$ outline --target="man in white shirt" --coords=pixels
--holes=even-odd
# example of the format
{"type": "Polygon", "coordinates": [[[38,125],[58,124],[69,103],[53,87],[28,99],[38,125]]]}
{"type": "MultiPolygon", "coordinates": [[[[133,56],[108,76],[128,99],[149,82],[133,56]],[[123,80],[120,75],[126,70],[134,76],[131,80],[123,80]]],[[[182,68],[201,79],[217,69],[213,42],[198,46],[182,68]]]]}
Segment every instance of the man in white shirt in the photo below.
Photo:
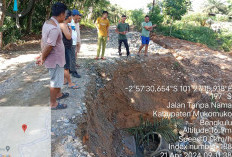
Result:
{"type": "Polygon", "coordinates": [[[80,14],[78,10],[74,9],[72,12],[72,21],[69,25],[71,26],[72,32],[72,38],[73,42],[72,47],[71,63],[70,72],[74,78],[75,77],[80,78],[81,76],[77,73],[76,68],[76,60],[77,52],[79,51],[80,47],[79,45],[80,41],[80,33],[79,22],[81,18],[82,15],[80,14]]]}

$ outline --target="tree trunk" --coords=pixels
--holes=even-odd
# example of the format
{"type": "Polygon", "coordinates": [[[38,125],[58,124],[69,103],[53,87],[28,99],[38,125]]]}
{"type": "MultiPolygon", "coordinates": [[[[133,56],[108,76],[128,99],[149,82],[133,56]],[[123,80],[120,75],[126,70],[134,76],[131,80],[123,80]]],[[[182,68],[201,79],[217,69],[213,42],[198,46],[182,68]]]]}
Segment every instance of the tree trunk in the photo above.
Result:
{"type": "Polygon", "coordinates": [[[1,27],[2,28],[5,16],[5,12],[4,14],[6,2],[5,0],[0,0],[0,51],[3,47],[3,31],[1,31],[1,27]]]}
{"type": "Polygon", "coordinates": [[[32,27],[32,19],[34,11],[34,5],[28,16],[27,23],[27,31],[26,29],[27,34],[30,34],[32,27]]]}
{"type": "Polygon", "coordinates": [[[172,20],[170,30],[170,37],[172,33],[173,21],[174,23],[174,18],[172,16],[172,20]]]}
{"type": "Polygon", "coordinates": [[[154,8],[156,4],[156,0],[153,0],[153,2],[152,13],[154,10],[154,8]]]}
{"type": "Polygon", "coordinates": [[[51,1],[48,6],[46,8],[46,19],[44,20],[48,20],[50,18],[51,10],[51,1]]]}

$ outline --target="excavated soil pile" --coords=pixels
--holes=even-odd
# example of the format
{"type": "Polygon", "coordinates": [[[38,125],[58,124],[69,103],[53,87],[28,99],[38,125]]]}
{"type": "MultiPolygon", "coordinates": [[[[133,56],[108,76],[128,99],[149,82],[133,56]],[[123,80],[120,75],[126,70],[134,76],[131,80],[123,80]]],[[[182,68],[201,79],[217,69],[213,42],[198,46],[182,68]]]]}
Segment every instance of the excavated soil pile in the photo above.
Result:
{"type": "MultiPolygon", "coordinates": [[[[187,92],[148,92],[144,91],[140,92],[136,92],[134,87],[132,91],[127,90],[132,86],[150,86],[154,85],[155,87],[162,86],[189,86],[190,84],[189,79],[182,67],[177,62],[177,61],[171,53],[160,55],[157,54],[144,59],[136,59],[132,58],[128,60],[116,59],[111,62],[106,62],[96,63],[92,66],[90,75],[93,76],[86,94],[86,101],[88,121],[87,132],[89,149],[98,156],[104,157],[105,156],[109,157],[124,156],[135,156],[135,151],[133,147],[133,140],[127,140],[128,136],[121,130],[131,127],[138,126],[140,122],[140,115],[148,119],[152,119],[153,115],[153,111],[171,111],[167,109],[168,102],[181,102],[186,103],[190,101],[193,102],[200,99],[201,95],[200,93],[191,91],[187,92]]],[[[191,109],[187,108],[182,110],[188,111],[191,109]]],[[[178,109],[174,110],[172,108],[172,111],[178,111],[178,109]]]]}
{"type": "MultiPolygon", "coordinates": [[[[208,91],[201,88],[201,93],[205,95],[210,95],[211,92],[215,94],[219,94],[219,98],[215,98],[214,102],[219,103],[226,103],[224,104],[232,103],[232,96],[231,98],[232,92],[231,88],[232,86],[232,60],[231,53],[228,53],[216,51],[210,49],[206,46],[202,44],[190,42],[189,41],[181,40],[176,38],[153,34],[152,39],[155,43],[157,43],[170,50],[175,57],[188,74],[189,78],[194,86],[207,86],[213,89],[208,91]]],[[[210,112],[232,112],[232,108],[222,107],[220,108],[208,108],[200,109],[201,111],[210,112]]],[[[218,121],[218,120],[223,122],[228,121],[232,121],[232,117],[225,116],[227,117],[208,117],[208,121],[218,121]]],[[[231,131],[226,133],[216,134],[211,134],[208,136],[223,137],[232,137],[231,131]]],[[[232,125],[223,126],[225,125],[221,125],[219,126],[209,126],[207,127],[224,128],[228,128],[232,130],[232,125]]],[[[200,126],[198,121],[196,121],[195,126],[200,126]]],[[[218,145],[221,141],[213,143],[212,144],[218,145]]],[[[231,143],[231,141],[228,141],[224,143],[231,143]]],[[[212,100],[206,101],[211,102],[212,100]]]]}

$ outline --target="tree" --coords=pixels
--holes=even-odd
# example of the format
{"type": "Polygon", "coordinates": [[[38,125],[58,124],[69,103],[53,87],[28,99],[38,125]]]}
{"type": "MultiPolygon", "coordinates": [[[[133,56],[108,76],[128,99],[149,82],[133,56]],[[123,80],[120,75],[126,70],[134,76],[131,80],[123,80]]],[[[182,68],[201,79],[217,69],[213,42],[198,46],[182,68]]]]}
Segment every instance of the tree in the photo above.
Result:
{"type": "Polygon", "coordinates": [[[164,7],[164,11],[171,19],[170,36],[172,32],[173,22],[176,20],[181,20],[181,17],[186,13],[187,13],[188,10],[190,5],[190,1],[188,0],[164,0],[163,5],[164,7]]]}
{"type": "Polygon", "coordinates": [[[4,21],[5,15],[3,10],[4,10],[6,3],[6,1],[4,0],[0,0],[0,51],[2,49],[3,43],[3,33],[2,28],[4,21]]]}
{"type": "MultiPolygon", "coordinates": [[[[209,1],[205,4],[205,8],[204,11],[208,13],[223,14],[228,15],[231,10],[230,9],[229,5],[228,5],[222,1],[220,0],[207,0],[209,1]]],[[[230,0],[228,0],[228,4],[232,4],[232,1],[230,0]]]]}
{"type": "Polygon", "coordinates": [[[158,25],[162,23],[164,18],[162,14],[161,13],[161,7],[158,5],[154,5],[154,3],[152,4],[153,3],[147,5],[149,6],[147,6],[149,9],[150,10],[148,14],[150,18],[150,21],[153,23],[158,25]]]}
{"type": "Polygon", "coordinates": [[[143,10],[144,9],[134,9],[136,10],[132,10],[131,13],[131,19],[133,23],[136,27],[136,29],[140,30],[141,29],[141,25],[142,21],[144,21],[145,14],[143,10]]]}

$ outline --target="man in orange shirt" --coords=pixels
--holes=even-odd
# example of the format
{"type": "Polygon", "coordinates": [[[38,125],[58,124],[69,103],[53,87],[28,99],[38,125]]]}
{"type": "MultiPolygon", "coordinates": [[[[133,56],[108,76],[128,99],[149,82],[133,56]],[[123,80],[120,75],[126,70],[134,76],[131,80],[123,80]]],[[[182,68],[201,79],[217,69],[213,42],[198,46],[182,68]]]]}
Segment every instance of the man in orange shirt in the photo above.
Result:
{"type": "Polygon", "coordinates": [[[108,18],[108,13],[107,11],[103,11],[102,17],[99,17],[96,21],[96,27],[98,31],[98,44],[97,55],[96,59],[98,60],[100,55],[101,48],[102,46],[102,50],[101,59],[105,60],[104,56],[105,52],[107,37],[109,41],[109,28],[110,24],[108,18]]]}

